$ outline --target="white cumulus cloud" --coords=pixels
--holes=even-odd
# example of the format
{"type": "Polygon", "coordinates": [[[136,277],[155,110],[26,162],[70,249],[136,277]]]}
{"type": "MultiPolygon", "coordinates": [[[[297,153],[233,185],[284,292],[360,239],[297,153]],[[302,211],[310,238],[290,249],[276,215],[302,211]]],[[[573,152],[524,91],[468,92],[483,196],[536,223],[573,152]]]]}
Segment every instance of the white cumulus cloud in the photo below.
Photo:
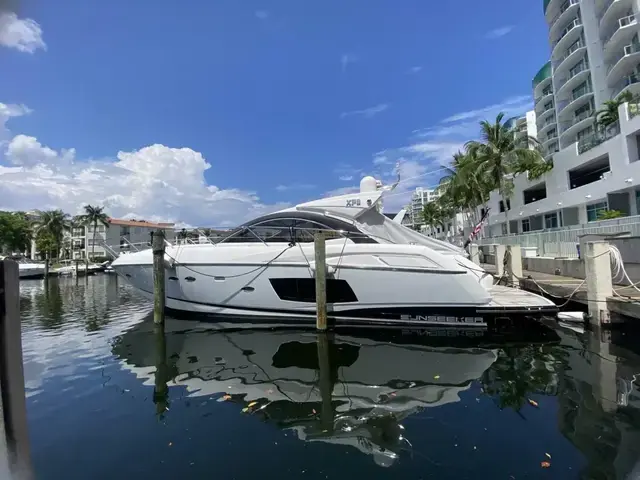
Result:
{"type": "Polygon", "coordinates": [[[31,18],[22,19],[18,18],[16,14],[11,12],[0,12],[0,45],[15,49],[21,52],[32,53],[39,49],[46,50],[46,45],[42,37],[42,29],[38,23],[31,18]]]}
{"type": "MultiPolygon", "coordinates": [[[[114,158],[99,160],[78,160],[74,149],[56,150],[43,144],[34,137],[18,134],[0,148],[0,210],[24,210],[60,208],[71,214],[77,214],[87,203],[104,206],[108,214],[115,217],[130,217],[179,222],[191,225],[208,226],[232,226],[263,214],[288,207],[285,203],[269,205],[262,203],[255,192],[238,189],[222,189],[207,183],[204,172],[214,167],[200,153],[188,148],[173,148],[159,144],[151,145],[138,150],[118,152],[114,158]]],[[[0,114],[7,118],[7,106],[0,103],[0,114]]]]}

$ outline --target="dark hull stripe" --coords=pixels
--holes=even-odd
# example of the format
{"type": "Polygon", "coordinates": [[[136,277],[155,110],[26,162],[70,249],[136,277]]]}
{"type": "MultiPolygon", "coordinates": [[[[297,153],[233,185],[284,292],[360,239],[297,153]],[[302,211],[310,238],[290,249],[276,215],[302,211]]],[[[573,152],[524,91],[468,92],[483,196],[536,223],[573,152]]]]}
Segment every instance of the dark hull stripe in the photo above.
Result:
{"type": "MultiPolygon", "coordinates": [[[[558,308],[554,305],[532,308],[524,307],[513,307],[497,308],[493,306],[478,306],[406,307],[366,308],[342,310],[338,312],[328,311],[328,317],[356,317],[394,321],[400,320],[399,316],[404,315],[423,316],[427,315],[446,316],[458,316],[462,317],[487,315],[492,316],[504,314],[545,315],[557,313],[558,308]]],[[[183,299],[167,296],[168,299],[196,305],[248,312],[239,316],[247,317],[251,311],[267,313],[296,315],[302,317],[311,317],[315,318],[316,314],[315,310],[309,311],[290,309],[279,309],[218,304],[183,299]]],[[[153,295],[153,292],[140,289],[149,295],[153,295]]],[[[469,325],[464,322],[460,325],[469,325]]]]}

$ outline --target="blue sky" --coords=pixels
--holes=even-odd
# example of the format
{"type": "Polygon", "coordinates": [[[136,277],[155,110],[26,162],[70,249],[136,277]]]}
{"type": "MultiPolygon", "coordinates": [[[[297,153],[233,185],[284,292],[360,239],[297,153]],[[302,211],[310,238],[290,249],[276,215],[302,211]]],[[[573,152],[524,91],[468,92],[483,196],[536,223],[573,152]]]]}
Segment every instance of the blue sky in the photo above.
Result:
{"type": "MultiPolygon", "coordinates": [[[[502,109],[519,114],[531,105],[531,80],[550,54],[541,1],[510,0],[439,2],[420,0],[301,1],[297,0],[188,2],[112,0],[108,2],[24,0],[19,11],[0,26],[0,97],[5,113],[0,108],[0,151],[0,208],[40,208],[59,206],[73,211],[82,202],[103,202],[117,215],[134,215],[210,224],[240,221],[252,215],[356,186],[364,173],[390,180],[395,162],[400,160],[403,177],[424,175],[402,185],[404,191],[438,182],[439,172],[424,176],[446,162],[454,148],[475,134],[477,121],[502,109]],[[41,176],[31,189],[25,181],[41,176]],[[166,201],[156,194],[170,189],[166,201]]],[[[395,208],[407,200],[400,194],[391,203],[395,208]]]]}

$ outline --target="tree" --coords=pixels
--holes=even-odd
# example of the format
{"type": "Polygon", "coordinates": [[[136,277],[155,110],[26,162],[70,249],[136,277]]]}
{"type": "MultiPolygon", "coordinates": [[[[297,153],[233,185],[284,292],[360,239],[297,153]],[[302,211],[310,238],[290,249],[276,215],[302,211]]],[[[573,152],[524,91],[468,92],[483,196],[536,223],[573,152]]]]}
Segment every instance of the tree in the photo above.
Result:
{"type": "Polygon", "coordinates": [[[425,204],[422,212],[423,220],[426,225],[431,227],[440,226],[444,227],[447,218],[449,218],[451,214],[439,201],[433,201],[425,204]]]}
{"type": "Polygon", "coordinates": [[[39,234],[48,234],[50,239],[54,244],[54,248],[45,249],[40,251],[56,252],[56,256],[58,256],[63,243],[64,233],[70,230],[71,226],[71,221],[69,215],[58,209],[59,210],[43,211],[38,211],[38,213],[40,220],[36,222],[34,230],[36,235],[36,242],[39,234]]]}
{"type": "Polygon", "coordinates": [[[32,233],[31,225],[24,212],[0,212],[0,251],[7,251],[11,253],[20,252],[24,252],[30,248],[32,233]]]}
{"type": "Polygon", "coordinates": [[[485,176],[484,180],[490,188],[498,190],[505,207],[505,217],[507,228],[507,234],[510,234],[510,229],[508,211],[508,201],[512,195],[513,189],[513,176],[526,170],[522,169],[546,163],[540,151],[539,144],[535,139],[530,137],[523,142],[518,143],[513,132],[503,123],[504,113],[500,113],[496,118],[495,123],[484,121],[480,122],[482,140],[466,142],[466,151],[477,163],[478,169],[485,176]]]}
{"type": "Polygon", "coordinates": [[[602,108],[596,112],[596,117],[597,125],[604,129],[619,122],[619,107],[623,104],[631,101],[633,97],[630,91],[626,91],[613,100],[604,101],[602,108]]]}
{"type": "Polygon", "coordinates": [[[53,253],[59,251],[58,244],[52,233],[44,229],[38,231],[35,239],[36,243],[36,249],[40,252],[45,254],[45,258],[50,259],[53,253]]]}
{"type": "Polygon", "coordinates": [[[103,225],[107,228],[109,228],[109,216],[103,211],[103,207],[88,205],[84,205],[84,214],[78,216],[77,220],[80,225],[89,226],[93,226],[92,247],[91,255],[92,259],[95,257],[95,242],[98,224],[103,225]]]}
{"type": "Polygon", "coordinates": [[[439,202],[446,209],[466,214],[470,222],[475,224],[477,207],[487,204],[491,188],[479,167],[477,161],[472,155],[458,152],[454,154],[451,166],[447,168],[448,174],[440,179],[440,188],[442,192],[439,202]]]}
{"type": "Polygon", "coordinates": [[[620,218],[625,216],[623,212],[616,210],[604,210],[599,213],[597,219],[599,220],[603,220],[620,218]]]}

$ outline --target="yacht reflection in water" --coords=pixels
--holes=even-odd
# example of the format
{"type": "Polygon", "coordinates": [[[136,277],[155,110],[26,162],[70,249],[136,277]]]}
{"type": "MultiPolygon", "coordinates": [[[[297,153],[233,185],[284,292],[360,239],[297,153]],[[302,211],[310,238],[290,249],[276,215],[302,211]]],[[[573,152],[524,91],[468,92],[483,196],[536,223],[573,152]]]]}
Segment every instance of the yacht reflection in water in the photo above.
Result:
{"type": "Polygon", "coordinates": [[[122,335],[112,349],[123,361],[124,367],[157,389],[154,400],[161,405],[168,386],[184,386],[190,397],[225,395],[218,400],[238,403],[243,412],[260,417],[282,428],[295,430],[299,440],[325,442],[352,446],[373,458],[378,465],[391,466],[397,458],[401,449],[409,448],[410,442],[403,435],[402,420],[418,411],[459,401],[459,396],[497,360],[497,350],[486,344],[486,337],[468,337],[458,333],[456,338],[399,333],[389,342],[388,336],[376,338],[375,334],[357,336],[262,330],[228,332],[205,330],[203,324],[167,321],[165,335],[154,333],[153,323],[145,322],[122,335]]]}

